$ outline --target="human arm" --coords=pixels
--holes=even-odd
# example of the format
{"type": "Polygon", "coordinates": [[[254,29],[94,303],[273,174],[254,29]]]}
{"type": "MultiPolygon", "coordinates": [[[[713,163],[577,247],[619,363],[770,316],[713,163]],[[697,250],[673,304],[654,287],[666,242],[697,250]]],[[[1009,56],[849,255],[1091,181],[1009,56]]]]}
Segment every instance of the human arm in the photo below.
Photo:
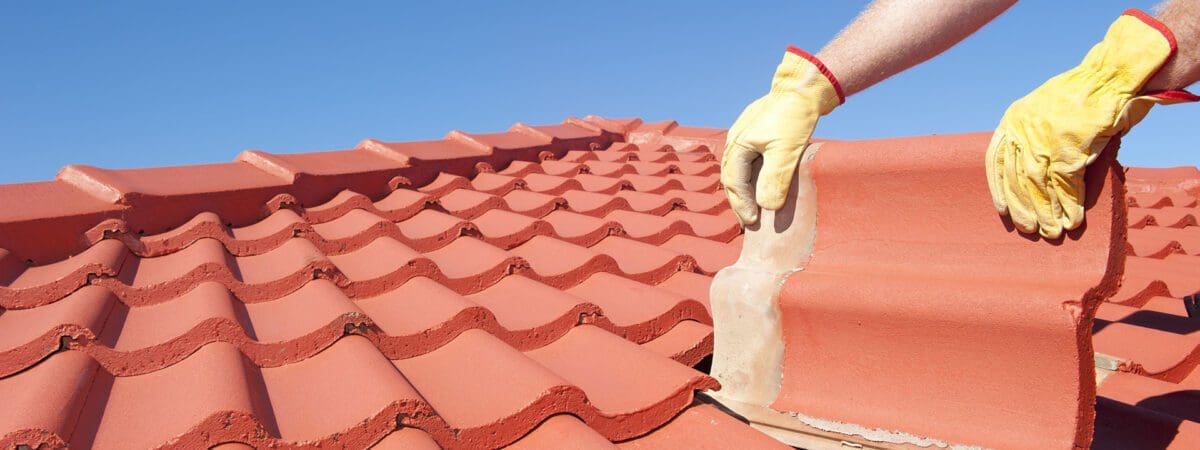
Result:
{"type": "Polygon", "coordinates": [[[1147,92],[1174,90],[1183,89],[1200,80],[1200,3],[1193,0],[1168,0],[1156,7],[1156,18],[1168,27],[1174,34],[1177,44],[1177,51],[1175,57],[1167,62],[1154,77],[1150,79],[1145,88],[1147,92]]]}
{"type": "Polygon", "coordinates": [[[721,180],[734,211],[742,225],[752,225],[758,221],[760,207],[776,211],[783,206],[798,161],[808,144],[819,117],[829,113],[849,96],[943,52],[974,32],[1009,8],[1016,0],[876,0],[820,52],[815,56],[791,47],[777,70],[769,93],[749,105],[730,129],[722,162],[721,180]],[[761,168],[755,173],[755,162],[761,158],[761,168]]]}
{"type": "Polygon", "coordinates": [[[934,0],[875,0],[816,55],[838,79],[846,96],[865,90],[883,80],[939,55],[975,32],[1015,4],[1017,0],[978,0],[956,1],[934,0]]]}

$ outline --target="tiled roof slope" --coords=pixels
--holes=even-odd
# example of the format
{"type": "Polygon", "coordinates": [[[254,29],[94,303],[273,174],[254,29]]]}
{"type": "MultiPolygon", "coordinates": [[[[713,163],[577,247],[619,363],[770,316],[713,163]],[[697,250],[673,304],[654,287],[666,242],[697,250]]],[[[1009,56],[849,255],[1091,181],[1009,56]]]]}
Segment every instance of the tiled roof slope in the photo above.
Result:
{"type": "Polygon", "coordinates": [[[719,190],[714,147],[724,139],[722,131],[591,117],[548,126],[517,125],[504,134],[451,133],[443,140],[400,143],[365,140],[354,149],[300,154],[243,153],[232,163],[119,171],[70,165],[52,182],[0,186],[0,344],[0,446],[101,448],[198,447],[220,444],[403,448],[448,447],[601,448],[612,447],[776,447],[780,444],[709,405],[694,402],[694,391],[718,388],[716,381],[691,367],[712,351],[712,332],[707,300],[711,275],[737,257],[741,233],[719,190]]]}
{"type": "Polygon", "coordinates": [[[1192,247],[1200,240],[1199,211],[1196,198],[1200,191],[1200,171],[1192,166],[1168,169],[1130,168],[1126,173],[1129,212],[1128,249],[1125,280],[1119,292],[1099,308],[1094,326],[1094,345],[1096,352],[1111,357],[1116,372],[1101,379],[1098,391],[1095,449],[1161,448],[1200,449],[1200,371],[1195,369],[1200,361],[1200,305],[1189,299],[1200,290],[1200,249],[1192,247]]]}
{"type": "MultiPolygon", "coordinates": [[[[0,387],[0,447],[42,443],[80,447],[182,447],[226,443],[424,448],[511,444],[516,448],[611,448],[758,448],[778,445],[709,405],[690,402],[692,390],[713,387],[712,380],[686,368],[712,352],[707,297],[710,275],[734,259],[741,241],[717,186],[716,164],[724,130],[591,117],[548,126],[517,125],[504,134],[451,133],[443,140],[406,143],[364,142],[352,150],[298,154],[243,153],[235,163],[125,171],[68,166],[55,181],[0,186],[0,387]]],[[[1196,227],[1200,172],[1195,169],[1133,169],[1128,170],[1129,256],[1123,286],[1097,313],[1095,349],[1116,361],[1098,388],[1094,448],[1196,448],[1200,443],[1196,329],[1181,298],[1195,292],[1200,255],[1187,247],[1196,227]]],[[[911,142],[917,146],[940,145],[955,137],[926,137],[911,142]]],[[[1008,368],[1028,378],[1027,367],[1008,368]]]]}

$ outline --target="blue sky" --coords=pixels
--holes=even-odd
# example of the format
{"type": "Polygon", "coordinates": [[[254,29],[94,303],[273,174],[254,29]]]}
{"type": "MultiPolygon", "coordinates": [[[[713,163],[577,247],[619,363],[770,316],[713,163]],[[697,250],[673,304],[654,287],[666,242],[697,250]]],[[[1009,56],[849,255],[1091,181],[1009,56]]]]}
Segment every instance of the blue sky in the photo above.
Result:
{"type": "MultiPolygon", "coordinates": [[[[775,65],[789,42],[816,51],[842,28],[867,2],[548,2],[176,2],[3,2],[0,12],[0,183],[49,179],[65,164],[80,163],[116,168],[228,161],[245,148],[290,152],[351,147],[366,136],[395,141],[437,138],[452,129],[482,132],[504,130],[514,122],[557,123],[569,115],[639,116],[649,121],[671,118],[690,125],[726,127],[749,101],[765,92],[775,65]]],[[[1027,0],[946,54],[855,96],[819,124],[818,135],[833,138],[863,138],[990,130],[1009,103],[1051,76],[1074,65],[1125,7],[1151,8],[1147,1],[1035,2],[1027,0]]],[[[1126,139],[1121,158],[1127,165],[1163,166],[1200,164],[1200,105],[1160,107],[1126,139]]]]}

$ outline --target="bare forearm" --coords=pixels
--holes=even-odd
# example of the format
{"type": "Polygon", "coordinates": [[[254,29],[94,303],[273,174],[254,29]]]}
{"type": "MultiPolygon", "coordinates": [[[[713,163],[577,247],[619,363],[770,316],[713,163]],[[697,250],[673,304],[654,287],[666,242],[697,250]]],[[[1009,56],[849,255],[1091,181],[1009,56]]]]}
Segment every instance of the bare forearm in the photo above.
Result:
{"type": "MultiPolygon", "coordinates": [[[[876,0],[816,55],[837,78],[846,96],[859,92],[887,78],[940,54],[973,33],[1012,6],[1017,0],[876,0]]],[[[1177,0],[1173,3],[1186,3],[1177,0]]]]}
{"type": "Polygon", "coordinates": [[[1177,41],[1177,54],[1161,68],[1158,74],[1147,83],[1145,90],[1152,91],[1182,89],[1200,80],[1200,3],[1195,0],[1169,0],[1159,5],[1156,18],[1162,22],[1171,30],[1177,41]]]}

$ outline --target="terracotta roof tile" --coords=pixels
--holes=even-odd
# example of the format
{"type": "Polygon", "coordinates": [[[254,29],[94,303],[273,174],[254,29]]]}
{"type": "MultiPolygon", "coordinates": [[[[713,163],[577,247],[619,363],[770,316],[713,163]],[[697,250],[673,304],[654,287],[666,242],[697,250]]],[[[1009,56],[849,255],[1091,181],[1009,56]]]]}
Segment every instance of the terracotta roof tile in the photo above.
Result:
{"type": "Polygon", "coordinates": [[[625,200],[629,206],[627,209],[648,214],[663,215],[675,209],[685,208],[684,202],[680,197],[667,194],[658,194],[644,193],[633,191],[619,191],[615,196],[625,200]]]}
{"type": "Polygon", "coordinates": [[[585,246],[590,246],[602,240],[608,236],[621,233],[620,224],[613,221],[608,221],[577,213],[568,209],[554,211],[541,218],[552,227],[555,237],[561,240],[585,246]]]}
{"type": "Polygon", "coordinates": [[[1200,407],[1196,395],[1200,378],[1200,328],[1196,322],[1200,309],[1189,314],[1186,297],[1193,296],[1200,287],[1194,280],[1200,267],[1196,245],[1200,236],[1195,213],[1196,194],[1200,193],[1200,170],[1182,167],[1167,169],[1130,168],[1126,176],[1130,201],[1139,207],[1130,207],[1129,243],[1137,253],[1127,259],[1123,289],[1099,309],[1094,330],[1096,351],[1116,359],[1116,371],[1103,378],[1099,384],[1098,393],[1095,448],[1191,448],[1200,445],[1200,407]]]}
{"type": "Polygon", "coordinates": [[[627,200],[616,195],[610,195],[581,191],[583,190],[573,190],[562,193],[562,197],[566,202],[567,207],[576,212],[589,215],[601,217],[615,210],[622,209],[631,209],[631,205],[627,200]]]}
{"type": "Polygon", "coordinates": [[[704,305],[698,301],[668,290],[662,289],[608,273],[601,272],[593,275],[586,280],[566,291],[571,294],[599,307],[604,313],[604,317],[616,327],[620,335],[634,342],[641,343],[664,334],[683,320],[699,321],[711,325],[712,321],[704,305]]]}
{"type": "Polygon", "coordinates": [[[1159,221],[1160,226],[1152,226],[1130,232],[1130,240],[1131,244],[1135,240],[1141,240],[1152,246],[1169,247],[1178,247],[1179,251],[1171,253],[1179,253],[1189,255],[1200,255],[1200,237],[1186,228],[1196,226],[1192,224],[1177,228],[1170,225],[1178,222],[1165,222],[1159,221]],[[1179,246],[1172,246],[1171,243],[1177,243],[1179,246]]]}
{"type": "Polygon", "coordinates": [[[383,439],[369,448],[377,450],[438,450],[441,448],[428,433],[416,428],[400,428],[402,429],[389,434],[383,439]]]}
{"type": "MultiPolygon", "coordinates": [[[[890,448],[879,439],[935,439],[946,443],[1005,448],[1090,446],[1094,448],[1193,448],[1200,444],[1200,425],[1195,394],[1200,387],[1200,305],[1193,296],[1200,291],[1200,254],[1196,209],[1200,169],[1129,169],[1123,182],[1110,160],[1090,167],[1091,195],[1088,228],[1050,246],[1039,240],[1011,239],[1015,234],[991,210],[980,162],[987,134],[828,143],[810,161],[816,192],[816,246],[804,267],[785,282],[781,296],[784,342],[783,385],[771,408],[800,414],[815,434],[890,448]],[[929,204],[930,195],[956,199],[929,204]],[[865,155],[874,162],[869,167],[859,164],[865,155]],[[900,210],[909,214],[879,213],[900,210]]],[[[737,255],[717,247],[707,252],[694,235],[680,233],[660,247],[689,250],[702,267],[728,265],[737,255]]],[[[668,355],[685,346],[672,343],[682,332],[662,335],[646,345],[668,355]]],[[[643,145],[658,145],[653,131],[632,133],[628,140],[643,145]]],[[[669,280],[657,286],[681,292],[691,286],[669,280]]],[[[740,234],[728,242],[740,248],[740,234]]],[[[701,322],[690,333],[703,334],[701,322]]]]}
{"type": "Polygon", "coordinates": [[[1173,192],[1171,193],[1135,193],[1129,195],[1129,203],[1131,207],[1146,208],[1154,209],[1168,207],[1195,208],[1197,200],[1185,193],[1179,192],[1173,192]]]}
{"type": "Polygon", "coordinates": [[[567,203],[565,199],[556,196],[537,193],[529,191],[515,190],[503,196],[504,200],[509,210],[533,217],[543,217],[557,209],[565,208],[567,203]]]}
{"type": "Polygon", "coordinates": [[[686,410],[657,432],[647,436],[620,443],[619,447],[629,449],[653,449],[676,448],[720,450],[734,448],[755,448],[786,449],[790,448],[754,430],[736,425],[741,422],[710,405],[699,405],[686,410]]]}
{"type": "MultiPolygon", "coordinates": [[[[509,333],[527,331],[531,338],[541,337],[551,340],[577,324],[602,320],[600,307],[547,285],[519,275],[513,275],[484,290],[467,296],[469,300],[484,307],[494,315],[499,325],[509,333]],[[556,322],[558,326],[547,326],[556,322]]],[[[513,346],[523,349],[535,348],[541,345],[522,345],[519,339],[513,339],[513,346]]]]}
{"type": "MultiPolygon", "coordinates": [[[[13,406],[0,412],[0,445],[100,447],[329,445],[382,448],[513,447],[768,448],[780,444],[711,406],[693,401],[694,390],[717,388],[714,380],[691,368],[712,352],[713,334],[708,294],[713,274],[736,259],[743,238],[721,194],[716,162],[725,130],[591,117],[548,126],[517,125],[502,134],[449,133],[443,140],[401,143],[366,140],[351,150],[282,155],[249,150],[230,163],[128,171],[69,166],[54,181],[0,186],[0,198],[19,206],[0,214],[0,393],[13,406]]],[[[1200,290],[1200,227],[1196,226],[1200,171],[1134,169],[1128,170],[1129,255],[1121,288],[1096,313],[1094,349],[1118,361],[1118,371],[1101,378],[1096,409],[1094,448],[1127,448],[1135,444],[1189,449],[1200,443],[1194,393],[1200,386],[1200,338],[1182,298],[1200,290]]],[[[787,289],[814,307],[826,293],[887,292],[851,306],[866,321],[871,303],[910,298],[909,323],[1003,323],[1008,314],[1052,331],[1057,325],[1000,306],[982,280],[922,282],[915,264],[883,264],[920,258],[925,271],[939,260],[918,245],[831,249],[817,242],[829,270],[806,269],[787,289]],[[967,303],[989,313],[986,320],[962,309],[967,303]]],[[[832,403],[856,405],[867,391],[877,398],[918,377],[943,392],[955,392],[956,380],[993,380],[996,370],[983,377],[921,378],[900,369],[884,376],[820,378],[843,366],[800,355],[808,372],[788,372],[787,384],[810,378],[811,396],[781,398],[776,404],[938,436],[947,430],[922,427],[942,414],[906,400],[903,417],[850,417],[865,410],[838,410],[832,403]]],[[[1011,357],[996,364],[1023,367],[987,392],[1021,389],[1019,400],[1074,381],[1047,382],[1048,367],[1073,364],[1073,356],[1028,363],[1011,357]]],[[[856,210],[823,209],[822,220],[841,224],[843,238],[907,230],[885,222],[839,220],[856,210]]],[[[977,335],[949,326],[961,340],[980,347],[1020,345],[1022,336],[997,329],[977,335]]],[[[853,180],[826,179],[822,194],[855,198],[860,208],[872,208],[853,180]]],[[[812,334],[887,351],[896,340],[869,341],[850,329],[835,333],[809,327],[812,334]]],[[[1030,286],[1021,298],[1078,298],[1070,287],[1030,286]]],[[[957,221],[963,244],[1000,245],[957,221]]],[[[979,135],[939,137],[939,145],[978,148],[979,135]]],[[[945,270],[996,268],[967,258],[947,262],[945,270]]],[[[928,142],[888,143],[889,159],[928,142]]],[[[920,174],[900,171],[880,180],[911,185],[920,174]]],[[[973,443],[970,427],[959,427],[947,439],[973,443]]],[[[1007,400],[969,404],[979,417],[1007,400]]],[[[944,365],[958,353],[929,346],[944,365]]],[[[984,201],[977,208],[944,216],[957,219],[991,207],[984,201]]],[[[1078,275],[1095,275],[1096,267],[1078,263],[1078,275]]],[[[1103,224],[1093,223],[1083,240],[1102,233],[1103,224]]],[[[1013,429],[1026,445],[1035,432],[1013,429]]]]}
{"type": "Polygon", "coordinates": [[[1131,225],[1140,221],[1143,216],[1148,216],[1154,219],[1154,224],[1161,227],[1180,228],[1198,225],[1197,216],[1200,216],[1200,209],[1194,208],[1171,207],[1156,208],[1130,208],[1129,216],[1131,225]]]}
{"type": "Polygon", "coordinates": [[[1087,445],[1092,430],[1094,385],[1093,358],[1087,317],[1118,286],[1125,239],[1124,193],[1116,170],[1109,169],[1114,152],[1088,168],[1088,227],[1052,244],[1020,236],[995,213],[985,182],[983,159],[990,133],[825,143],[811,160],[812,180],[817,192],[815,246],[805,267],[788,278],[780,295],[783,323],[784,354],[782,386],[773,408],[821,419],[939,440],[946,443],[997,448],[1064,448],[1087,445]]]}
{"type": "Polygon", "coordinates": [[[669,410],[680,410],[691,403],[693,389],[714,389],[718,387],[714,380],[686,366],[679,364],[594,326],[584,325],[573,328],[561,338],[546,346],[526,352],[528,356],[578,386],[586,393],[597,413],[603,416],[604,421],[593,426],[603,434],[620,439],[635,437],[658,426],[674,415],[669,410]],[[649,408],[656,404],[673,404],[674,408],[649,408]],[[612,431],[604,433],[610,426],[612,431]]]}
{"type": "Polygon", "coordinates": [[[688,365],[694,365],[698,363],[709,354],[709,350],[712,346],[713,334],[712,325],[690,320],[685,320],[677,324],[674,328],[658,337],[643,344],[646,349],[688,365]]]}
{"type": "Polygon", "coordinates": [[[563,414],[554,416],[545,421],[527,435],[506,448],[512,450],[528,449],[532,450],[558,448],[577,450],[586,450],[590,449],[603,450],[610,450],[616,447],[603,436],[588,427],[586,423],[573,416],[563,414]]]}
{"type": "Polygon", "coordinates": [[[71,165],[52,182],[0,186],[0,198],[31,203],[0,218],[0,396],[11,406],[0,413],[0,446],[159,447],[321,445],[417,448],[571,445],[600,446],[668,432],[650,443],[681,442],[687,433],[727,434],[759,447],[775,443],[737,420],[715,417],[692,401],[694,391],[717,388],[715,380],[691,368],[712,351],[712,331],[706,296],[711,274],[737,250],[736,229],[716,182],[716,159],[697,139],[716,145],[717,139],[684,127],[677,144],[670,129],[651,127],[654,143],[620,145],[629,132],[644,129],[639,120],[588,118],[547,126],[516,125],[505,133],[451,133],[441,140],[397,144],[366,139],[353,149],[294,154],[245,151],[232,163],[119,171],[71,165]]]}

